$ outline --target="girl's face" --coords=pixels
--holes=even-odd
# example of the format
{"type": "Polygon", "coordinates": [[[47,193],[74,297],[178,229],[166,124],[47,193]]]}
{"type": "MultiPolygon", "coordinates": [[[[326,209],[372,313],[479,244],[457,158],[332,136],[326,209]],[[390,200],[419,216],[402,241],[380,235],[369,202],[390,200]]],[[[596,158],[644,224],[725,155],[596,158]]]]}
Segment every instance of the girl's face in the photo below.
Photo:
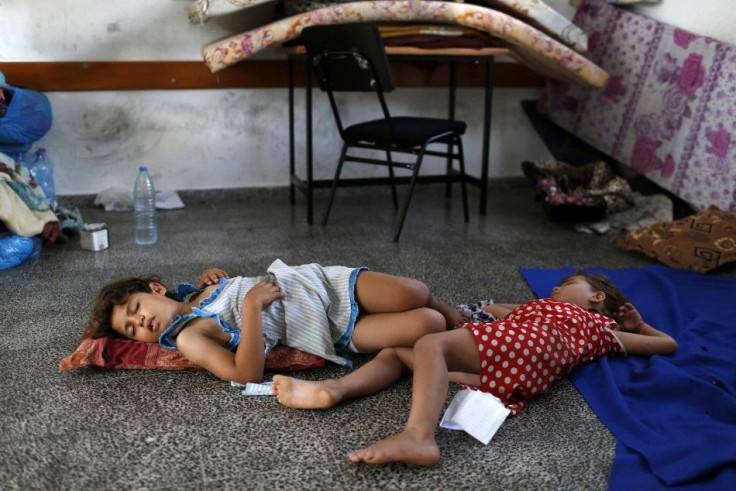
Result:
{"type": "Polygon", "coordinates": [[[128,339],[145,342],[157,342],[160,335],[179,312],[180,303],[165,296],[165,290],[162,285],[152,284],[152,292],[139,292],[131,294],[126,302],[114,307],[111,316],[111,326],[114,331],[128,339]]]}
{"type": "Polygon", "coordinates": [[[551,298],[558,301],[570,303],[586,309],[591,309],[600,301],[599,298],[602,294],[604,299],[606,295],[602,292],[596,292],[590,284],[581,276],[572,276],[566,280],[559,286],[554,287],[552,293],[551,298]]]}

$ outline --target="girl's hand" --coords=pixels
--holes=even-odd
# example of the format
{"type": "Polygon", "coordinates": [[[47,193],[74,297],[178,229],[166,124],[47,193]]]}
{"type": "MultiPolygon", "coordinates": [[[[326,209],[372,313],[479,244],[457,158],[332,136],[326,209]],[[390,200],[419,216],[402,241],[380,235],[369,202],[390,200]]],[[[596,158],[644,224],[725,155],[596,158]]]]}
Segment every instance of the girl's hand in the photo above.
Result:
{"type": "Polygon", "coordinates": [[[243,302],[243,308],[250,307],[258,309],[258,311],[262,310],[270,305],[274,301],[278,299],[283,299],[286,295],[280,291],[279,287],[273,283],[261,281],[248,291],[245,296],[243,302]]]}
{"type": "Polygon", "coordinates": [[[614,316],[623,331],[630,332],[639,333],[644,325],[644,322],[641,316],[634,306],[630,302],[620,306],[617,312],[614,313],[614,316]]]}
{"type": "Polygon", "coordinates": [[[217,284],[220,278],[228,278],[228,274],[224,270],[217,268],[208,268],[201,273],[198,285],[197,286],[200,290],[207,286],[217,284]]]}

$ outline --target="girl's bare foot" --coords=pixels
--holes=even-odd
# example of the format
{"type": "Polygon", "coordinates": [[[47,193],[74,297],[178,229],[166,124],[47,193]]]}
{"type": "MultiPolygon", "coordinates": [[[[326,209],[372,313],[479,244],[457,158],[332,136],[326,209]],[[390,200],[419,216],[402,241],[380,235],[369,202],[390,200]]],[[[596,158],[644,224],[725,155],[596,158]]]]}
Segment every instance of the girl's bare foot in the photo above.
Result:
{"type": "Polygon", "coordinates": [[[273,380],[273,390],[278,402],[288,407],[306,409],[317,409],[328,408],[343,400],[337,390],[331,386],[330,381],[309,381],[297,379],[280,375],[274,375],[273,380]]]}
{"type": "Polygon", "coordinates": [[[425,438],[420,436],[418,432],[410,429],[406,429],[400,433],[380,441],[366,448],[350,453],[347,457],[354,463],[382,464],[392,462],[402,462],[425,467],[433,466],[438,464],[440,457],[439,449],[433,435],[425,438]]]}

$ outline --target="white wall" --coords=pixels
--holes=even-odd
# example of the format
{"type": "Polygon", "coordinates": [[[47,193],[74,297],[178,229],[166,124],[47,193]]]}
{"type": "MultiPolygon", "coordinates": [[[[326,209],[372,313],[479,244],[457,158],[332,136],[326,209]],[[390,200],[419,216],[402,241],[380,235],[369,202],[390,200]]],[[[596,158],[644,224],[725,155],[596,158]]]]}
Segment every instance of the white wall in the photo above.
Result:
{"type": "MultiPolygon", "coordinates": [[[[132,183],[139,164],[147,164],[159,189],[197,189],[288,185],[288,119],[286,92],[280,89],[257,90],[150,91],[71,93],[48,93],[55,112],[52,130],[38,143],[48,149],[56,165],[56,185],[59,194],[94,194],[112,185],[132,183]]],[[[518,105],[519,99],[536,97],[536,90],[497,90],[495,96],[492,135],[492,175],[520,175],[518,168],[520,161],[527,158],[548,156],[546,149],[533,132],[518,105]]],[[[332,177],[340,146],[328,104],[321,93],[316,93],[313,106],[315,178],[332,177]]],[[[482,116],[478,108],[484,97],[481,89],[459,90],[457,116],[465,120],[470,128],[465,140],[469,172],[479,176],[482,116]]],[[[400,113],[400,107],[420,108],[425,115],[444,116],[445,106],[436,102],[445,100],[446,91],[431,89],[399,89],[391,95],[397,102],[391,105],[400,113]]],[[[305,142],[301,91],[297,91],[297,164],[303,167],[305,142]]],[[[371,166],[349,166],[345,175],[384,175],[386,170],[371,166]]],[[[428,159],[423,171],[439,173],[441,162],[428,159]]]]}
{"type": "Polygon", "coordinates": [[[192,3],[188,0],[160,0],[149,2],[81,0],[68,1],[48,0],[0,0],[0,17],[4,23],[0,37],[0,61],[110,61],[133,60],[199,60],[202,45],[261,24],[272,15],[276,1],[248,10],[246,15],[222,17],[200,25],[190,24],[185,9],[192,3]]]}
{"type": "Polygon", "coordinates": [[[704,36],[708,36],[728,44],[736,44],[736,31],[733,27],[736,23],[736,4],[731,0],[662,0],[656,4],[642,4],[631,9],[641,14],[704,36]]]}
{"type": "MultiPolygon", "coordinates": [[[[225,90],[119,91],[48,93],[55,114],[52,130],[34,147],[45,146],[56,164],[57,194],[93,194],[115,184],[132,186],[138,165],[148,164],[160,189],[205,189],[288,184],[287,94],[285,89],[225,90]]],[[[94,0],[63,2],[56,0],[0,0],[0,16],[4,23],[0,35],[0,72],[5,61],[200,60],[200,46],[216,39],[260,25],[273,14],[275,1],[244,13],[216,19],[202,25],[191,25],[184,11],[190,2],[185,0],[159,0],[155,2],[102,2],[94,0]]],[[[519,107],[519,101],[538,97],[535,89],[497,89],[494,93],[491,177],[521,176],[520,161],[550,156],[519,107]]],[[[340,146],[325,99],[315,92],[315,178],[331,176],[340,146]]],[[[457,115],[471,126],[465,141],[469,171],[477,174],[480,158],[482,115],[478,109],[483,97],[482,89],[460,89],[457,115]]],[[[438,116],[445,115],[445,89],[398,89],[391,97],[397,112],[431,111],[438,116]]],[[[661,6],[647,8],[645,14],[660,17],[675,16],[669,22],[695,23],[695,17],[683,7],[689,0],[664,0],[661,6]]],[[[301,90],[297,92],[297,149],[304,149],[301,90]]],[[[570,18],[574,11],[568,0],[547,0],[570,18]]],[[[698,0],[699,20],[711,5],[714,9],[718,0],[698,0]]],[[[718,36],[733,35],[725,29],[727,23],[716,13],[718,36]]],[[[708,34],[709,22],[698,22],[693,31],[708,34]]],[[[441,164],[430,162],[424,172],[431,172],[441,164]]],[[[265,52],[258,58],[274,58],[275,52],[265,52]]],[[[382,169],[376,169],[371,175],[382,175],[382,169]]]]}

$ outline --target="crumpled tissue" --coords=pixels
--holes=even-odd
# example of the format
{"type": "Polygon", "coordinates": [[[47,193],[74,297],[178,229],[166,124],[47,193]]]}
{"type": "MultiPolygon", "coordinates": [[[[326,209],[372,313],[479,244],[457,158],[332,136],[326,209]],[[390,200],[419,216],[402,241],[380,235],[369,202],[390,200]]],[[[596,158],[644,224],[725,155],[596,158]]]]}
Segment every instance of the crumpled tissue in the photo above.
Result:
{"type": "Polygon", "coordinates": [[[129,211],[133,209],[133,195],[132,188],[128,188],[121,186],[112,186],[102,191],[95,197],[94,202],[95,205],[104,207],[105,211],[129,211]]]}
{"type": "Polygon", "coordinates": [[[487,445],[508,416],[510,412],[499,399],[491,394],[476,390],[465,389],[457,392],[444,414],[440,426],[447,429],[456,430],[463,430],[484,444],[487,445]]]}
{"type": "MultiPolygon", "coordinates": [[[[107,188],[99,193],[95,198],[94,203],[95,205],[104,207],[105,211],[128,211],[133,210],[133,203],[134,199],[132,189],[117,185],[107,188]]],[[[156,209],[175,209],[184,208],[184,204],[176,191],[172,190],[161,190],[156,192],[156,209]]]]}

